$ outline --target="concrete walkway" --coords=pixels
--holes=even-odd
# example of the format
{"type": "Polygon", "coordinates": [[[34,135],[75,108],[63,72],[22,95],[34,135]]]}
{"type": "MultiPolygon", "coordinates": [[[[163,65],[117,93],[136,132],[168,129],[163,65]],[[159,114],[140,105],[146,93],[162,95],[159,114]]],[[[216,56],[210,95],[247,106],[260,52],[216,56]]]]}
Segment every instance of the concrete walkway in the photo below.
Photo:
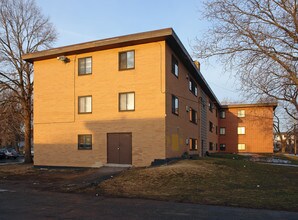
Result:
{"type": "Polygon", "coordinates": [[[286,164],[272,163],[264,163],[260,162],[258,163],[265,164],[278,166],[293,167],[298,167],[298,165],[292,164],[286,164]]]}

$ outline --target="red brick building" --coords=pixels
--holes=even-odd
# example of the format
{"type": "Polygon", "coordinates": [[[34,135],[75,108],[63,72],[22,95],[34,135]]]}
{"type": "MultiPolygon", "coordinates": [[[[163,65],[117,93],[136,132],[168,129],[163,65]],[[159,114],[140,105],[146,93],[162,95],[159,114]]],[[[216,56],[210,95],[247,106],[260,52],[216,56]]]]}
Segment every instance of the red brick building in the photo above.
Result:
{"type": "Polygon", "coordinates": [[[220,142],[219,150],[222,152],[236,153],[241,152],[268,153],[273,153],[273,112],[277,105],[276,103],[261,103],[259,104],[247,104],[225,105],[221,106],[219,121],[219,144],[220,142]]]}

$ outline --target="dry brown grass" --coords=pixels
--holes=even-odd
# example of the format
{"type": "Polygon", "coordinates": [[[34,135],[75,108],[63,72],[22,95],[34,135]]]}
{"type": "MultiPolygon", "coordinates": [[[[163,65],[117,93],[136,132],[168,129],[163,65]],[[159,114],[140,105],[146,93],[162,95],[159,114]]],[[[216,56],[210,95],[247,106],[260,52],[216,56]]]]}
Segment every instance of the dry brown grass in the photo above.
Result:
{"type": "Polygon", "coordinates": [[[297,184],[298,180],[298,168],[292,167],[279,167],[263,164],[258,164],[240,159],[241,160],[210,158],[202,160],[186,160],[170,165],[151,168],[137,169],[129,170],[114,178],[101,183],[98,187],[99,191],[104,194],[114,196],[145,198],[207,204],[226,205],[256,208],[262,208],[288,210],[298,211],[298,193],[297,195],[298,188],[297,184]]]}
{"type": "Polygon", "coordinates": [[[205,176],[212,174],[216,168],[216,166],[211,164],[201,164],[201,166],[194,166],[190,163],[185,161],[169,166],[164,166],[153,168],[130,170],[125,172],[117,178],[106,181],[101,185],[107,193],[117,194],[121,194],[125,196],[148,196],[152,198],[156,196],[162,196],[172,198],[176,197],[177,195],[181,195],[181,191],[189,191],[189,192],[193,191],[192,185],[189,185],[186,183],[195,181],[197,185],[197,190],[199,190],[202,181],[204,181],[205,176]]]}
{"type": "Polygon", "coordinates": [[[67,183],[71,181],[75,182],[84,180],[84,178],[90,176],[98,171],[95,169],[86,169],[64,168],[54,168],[56,167],[48,168],[36,168],[31,164],[9,164],[0,166],[0,179],[15,181],[19,181],[25,184],[31,181],[36,182],[42,183],[46,185],[49,184],[53,185],[53,182],[59,181],[60,184],[67,183]]]}
{"type": "Polygon", "coordinates": [[[0,166],[0,176],[7,175],[25,175],[30,174],[35,172],[35,171],[32,164],[13,164],[15,165],[10,165],[0,166]]]}

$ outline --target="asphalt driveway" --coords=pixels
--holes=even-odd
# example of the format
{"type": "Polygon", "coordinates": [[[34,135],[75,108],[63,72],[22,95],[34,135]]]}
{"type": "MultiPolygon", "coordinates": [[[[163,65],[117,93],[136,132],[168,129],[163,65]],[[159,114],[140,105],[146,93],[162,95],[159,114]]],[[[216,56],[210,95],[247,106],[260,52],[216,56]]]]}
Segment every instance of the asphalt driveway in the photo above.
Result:
{"type": "Polygon", "coordinates": [[[104,197],[98,194],[94,191],[79,193],[81,189],[89,188],[108,178],[112,178],[126,168],[112,167],[103,167],[99,169],[65,169],[61,170],[57,169],[49,169],[45,168],[39,169],[30,168],[30,165],[9,165],[0,167],[0,171],[6,168],[7,172],[3,172],[0,176],[0,220],[5,219],[93,219],[238,219],[268,219],[272,220],[277,219],[298,219],[298,213],[292,212],[264,210],[218,206],[214,206],[149,200],[138,199],[110,198],[104,197]]]}
{"type": "Polygon", "coordinates": [[[0,219],[255,219],[268,219],[272,220],[277,219],[298,219],[298,213],[280,211],[260,210],[218,206],[212,206],[159,201],[135,199],[113,198],[108,198],[92,195],[69,193],[46,192],[32,189],[20,188],[13,185],[8,185],[0,183],[0,219]]]}

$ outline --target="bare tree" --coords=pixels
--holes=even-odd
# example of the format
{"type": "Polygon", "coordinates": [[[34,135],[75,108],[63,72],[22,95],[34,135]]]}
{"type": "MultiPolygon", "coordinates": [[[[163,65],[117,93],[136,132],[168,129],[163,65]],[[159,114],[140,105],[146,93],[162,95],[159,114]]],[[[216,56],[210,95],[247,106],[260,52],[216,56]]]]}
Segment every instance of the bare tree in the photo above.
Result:
{"type": "Polygon", "coordinates": [[[213,22],[205,36],[201,39],[197,39],[197,43],[194,47],[195,54],[199,58],[208,58],[212,56],[217,56],[222,59],[225,64],[227,69],[234,69],[241,82],[243,92],[248,95],[252,99],[258,99],[261,97],[271,97],[278,101],[283,106],[285,110],[293,119],[298,120],[298,78],[297,74],[298,48],[298,9],[297,0],[210,0],[205,2],[205,8],[203,12],[203,16],[213,22]]]}
{"type": "Polygon", "coordinates": [[[286,137],[288,136],[284,135],[286,133],[285,130],[286,129],[284,125],[283,127],[282,121],[284,121],[285,120],[281,120],[281,116],[277,113],[279,112],[277,111],[274,112],[274,117],[273,122],[274,122],[273,126],[274,130],[274,133],[278,138],[280,142],[281,148],[281,152],[284,153],[286,148],[286,141],[287,143],[286,137]]]}
{"type": "Polygon", "coordinates": [[[17,148],[20,141],[23,140],[23,125],[22,110],[20,104],[15,100],[14,94],[10,93],[6,92],[2,92],[1,97],[4,98],[10,101],[2,102],[1,101],[0,108],[0,146],[11,146],[17,148]]]}
{"type": "MultiPolygon", "coordinates": [[[[11,91],[14,95],[14,99],[21,105],[25,132],[25,162],[32,162],[31,156],[32,118],[32,111],[33,107],[32,103],[33,93],[33,66],[22,60],[22,55],[44,49],[49,48],[56,39],[57,35],[53,25],[50,23],[48,18],[42,15],[41,11],[36,5],[34,0],[0,0],[0,92],[7,90],[11,91]]],[[[8,102],[11,100],[3,99],[0,102],[8,102]]]]}

